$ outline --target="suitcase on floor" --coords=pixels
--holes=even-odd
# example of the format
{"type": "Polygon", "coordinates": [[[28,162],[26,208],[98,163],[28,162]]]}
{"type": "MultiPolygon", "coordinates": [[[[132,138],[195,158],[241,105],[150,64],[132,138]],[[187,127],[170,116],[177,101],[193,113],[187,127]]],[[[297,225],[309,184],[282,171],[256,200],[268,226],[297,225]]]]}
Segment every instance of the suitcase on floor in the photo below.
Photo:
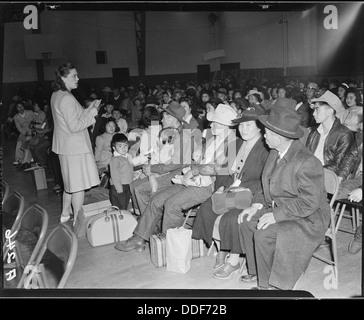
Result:
{"type": "MultiPolygon", "coordinates": [[[[158,268],[166,266],[166,235],[161,233],[159,234],[155,234],[150,237],[150,254],[152,263],[158,268]]],[[[192,259],[202,257],[207,255],[208,250],[204,243],[202,239],[198,240],[196,239],[192,239],[192,259]]]]}
{"type": "Polygon", "coordinates": [[[74,230],[76,234],[79,238],[87,236],[86,235],[86,230],[88,221],[94,216],[98,214],[102,213],[111,206],[111,202],[108,200],[104,200],[96,202],[83,205],[80,210],[74,227],[74,230]]]}
{"type": "Polygon", "coordinates": [[[87,224],[86,232],[86,236],[89,242],[93,247],[105,245],[118,242],[126,240],[131,237],[136,226],[137,222],[136,218],[129,212],[125,210],[119,210],[116,206],[111,206],[102,213],[95,216],[90,219],[87,224]]]}
{"type": "Polygon", "coordinates": [[[161,267],[166,266],[166,238],[165,234],[159,233],[161,234],[155,234],[150,237],[150,250],[151,260],[152,262],[157,268],[161,267]]]}

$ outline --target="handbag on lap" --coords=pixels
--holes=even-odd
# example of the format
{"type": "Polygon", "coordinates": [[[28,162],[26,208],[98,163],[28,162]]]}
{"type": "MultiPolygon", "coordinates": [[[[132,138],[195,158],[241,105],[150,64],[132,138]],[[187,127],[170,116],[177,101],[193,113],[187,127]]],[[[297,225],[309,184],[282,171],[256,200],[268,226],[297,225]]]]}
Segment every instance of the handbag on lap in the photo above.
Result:
{"type": "Polygon", "coordinates": [[[214,193],[211,198],[212,202],[212,208],[215,213],[219,215],[227,212],[233,209],[245,209],[251,206],[251,201],[253,196],[249,188],[237,187],[230,187],[225,190],[221,192],[221,188],[214,193]]]}

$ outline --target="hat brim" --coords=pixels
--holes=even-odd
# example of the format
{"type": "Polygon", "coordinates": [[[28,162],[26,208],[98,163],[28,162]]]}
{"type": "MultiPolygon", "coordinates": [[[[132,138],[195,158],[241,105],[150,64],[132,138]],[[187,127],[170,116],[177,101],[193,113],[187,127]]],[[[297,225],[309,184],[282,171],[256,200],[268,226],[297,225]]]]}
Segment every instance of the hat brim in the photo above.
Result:
{"type": "Polygon", "coordinates": [[[207,113],[206,118],[207,120],[211,122],[215,122],[226,126],[230,126],[232,127],[237,125],[239,123],[234,123],[233,120],[229,123],[219,120],[221,119],[216,119],[214,116],[214,112],[209,112],[211,113],[207,113]]]}
{"type": "Polygon", "coordinates": [[[298,139],[304,136],[304,132],[303,131],[300,127],[298,127],[296,132],[294,133],[289,133],[286,131],[281,130],[278,128],[273,126],[268,122],[267,121],[269,115],[261,115],[258,119],[263,125],[272,131],[278,134],[288,138],[294,139],[298,139]]]}
{"type": "Polygon", "coordinates": [[[247,115],[248,116],[243,116],[239,118],[234,119],[231,121],[235,124],[239,124],[243,122],[254,121],[258,120],[258,117],[257,116],[247,115]]]}

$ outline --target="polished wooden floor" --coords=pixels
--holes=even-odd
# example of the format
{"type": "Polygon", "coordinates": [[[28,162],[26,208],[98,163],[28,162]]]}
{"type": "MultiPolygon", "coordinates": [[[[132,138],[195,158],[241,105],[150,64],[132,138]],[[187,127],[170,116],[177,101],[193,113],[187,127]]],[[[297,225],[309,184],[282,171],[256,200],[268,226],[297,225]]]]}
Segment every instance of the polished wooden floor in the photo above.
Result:
{"type": "MultiPolygon", "coordinates": [[[[79,238],[78,254],[74,267],[66,285],[66,289],[87,289],[89,295],[97,294],[105,289],[122,289],[124,296],[128,289],[136,289],[148,295],[148,290],[153,289],[153,294],[160,289],[189,289],[188,292],[195,290],[199,296],[204,296],[204,290],[213,290],[218,297],[220,291],[226,294],[226,290],[243,290],[249,294],[249,288],[257,284],[243,284],[239,282],[239,273],[233,274],[228,280],[220,280],[212,278],[215,255],[212,255],[192,260],[190,271],[184,274],[169,272],[164,268],[157,268],[151,263],[149,249],[142,253],[132,252],[125,253],[115,250],[112,244],[94,248],[88,243],[87,238],[79,238]]],[[[339,274],[339,281],[336,287],[330,279],[331,271],[328,265],[314,258],[311,261],[309,267],[296,286],[296,290],[306,291],[316,298],[349,298],[361,296],[362,292],[361,286],[362,268],[362,252],[354,255],[348,253],[347,248],[352,235],[339,231],[338,236],[339,274]]],[[[31,172],[25,172],[17,171],[13,166],[15,141],[5,141],[3,148],[4,155],[2,166],[3,179],[10,185],[11,189],[19,192],[26,198],[26,207],[33,204],[38,204],[48,211],[49,217],[49,223],[48,232],[54,228],[58,223],[61,210],[61,199],[51,190],[55,182],[49,182],[46,190],[36,190],[31,172]]],[[[343,225],[350,227],[349,219],[344,219],[343,225]]]]}

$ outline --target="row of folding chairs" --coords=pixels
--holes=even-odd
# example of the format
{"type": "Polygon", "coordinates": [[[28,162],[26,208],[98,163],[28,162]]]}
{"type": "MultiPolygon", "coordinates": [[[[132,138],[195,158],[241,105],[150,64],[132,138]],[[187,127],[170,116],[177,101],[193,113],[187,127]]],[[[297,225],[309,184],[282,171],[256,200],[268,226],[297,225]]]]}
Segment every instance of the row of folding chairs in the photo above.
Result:
{"type": "Polygon", "coordinates": [[[3,285],[4,289],[9,288],[21,288],[25,289],[46,288],[64,288],[67,280],[71,272],[76,259],[78,248],[78,242],[76,234],[66,224],[59,224],[46,236],[49,223],[49,218],[47,210],[36,204],[29,206],[25,211],[25,198],[17,191],[10,191],[9,185],[4,181],[2,181],[3,194],[2,205],[2,215],[3,227],[2,232],[3,242],[3,263],[4,281],[3,285]]]}

